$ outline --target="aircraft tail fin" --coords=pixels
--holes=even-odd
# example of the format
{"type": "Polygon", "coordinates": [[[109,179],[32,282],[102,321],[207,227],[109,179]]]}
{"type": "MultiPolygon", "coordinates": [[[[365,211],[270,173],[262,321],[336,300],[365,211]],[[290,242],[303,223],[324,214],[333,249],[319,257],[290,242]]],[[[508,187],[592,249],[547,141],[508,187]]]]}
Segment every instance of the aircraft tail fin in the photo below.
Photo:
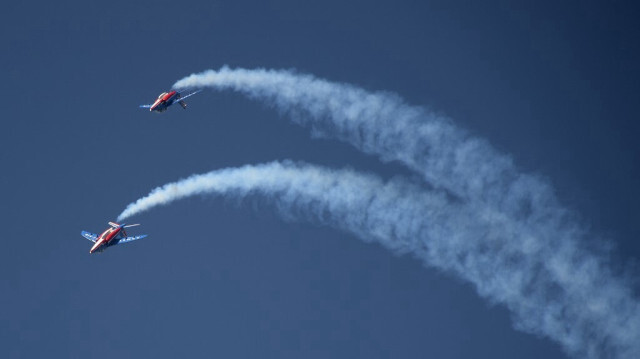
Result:
{"type": "Polygon", "coordinates": [[[115,228],[116,228],[120,225],[119,224],[112,222],[108,222],[109,225],[115,228]]]}

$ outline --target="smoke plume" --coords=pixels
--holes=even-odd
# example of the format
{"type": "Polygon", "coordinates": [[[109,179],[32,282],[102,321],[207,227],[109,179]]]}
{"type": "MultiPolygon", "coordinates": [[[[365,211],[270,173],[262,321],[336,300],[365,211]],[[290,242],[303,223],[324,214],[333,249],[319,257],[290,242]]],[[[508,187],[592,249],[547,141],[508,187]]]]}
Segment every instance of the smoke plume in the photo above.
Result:
{"type": "Polygon", "coordinates": [[[579,228],[572,225],[550,226],[557,232],[543,233],[533,229],[524,221],[518,221],[472,202],[453,200],[449,194],[398,178],[385,182],[375,175],[358,173],[350,170],[333,170],[285,161],[253,166],[223,169],[185,179],[156,188],[148,195],[129,205],[117,220],[194,195],[215,195],[234,198],[262,196],[270,200],[284,217],[311,220],[350,232],[365,241],[375,241],[398,253],[410,253],[429,266],[455,274],[471,283],[482,297],[508,307],[518,328],[554,339],[569,353],[578,357],[598,358],[607,356],[632,358],[638,355],[640,317],[637,304],[625,283],[614,277],[598,258],[581,249],[577,241],[583,234],[579,228]]]}

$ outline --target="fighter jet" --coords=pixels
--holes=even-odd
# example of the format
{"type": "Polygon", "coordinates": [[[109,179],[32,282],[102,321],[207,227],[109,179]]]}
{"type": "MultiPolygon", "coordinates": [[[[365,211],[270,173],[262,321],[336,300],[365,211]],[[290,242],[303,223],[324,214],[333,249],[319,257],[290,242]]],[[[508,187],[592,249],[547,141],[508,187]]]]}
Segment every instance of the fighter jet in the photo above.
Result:
{"type": "Polygon", "coordinates": [[[140,105],[139,108],[148,108],[152,112],[158,112],[158,113],[166,111],[168,107],[177,101],[185,110],[188,104],[183,100],[187,98],[201,91],[202,90],[195,91],[184,96],[178,91],[173,90],[169,92],[164,92],[160,94],[154,103],[149,105],[140,105]]]}
{"type": "Polygon", "coordinates": [[[100,252],[113,245],[125,243],[144,238],[148,235],[127,236],[125,229],[131,227],[140,225],[138,224],[134,224],[128,225],[111,222],[107,222],[111,227],[106,230],[99,235],[90,232],[82,231],[81,235],[94,243],[94,244],[89,253],[100,252]]]}

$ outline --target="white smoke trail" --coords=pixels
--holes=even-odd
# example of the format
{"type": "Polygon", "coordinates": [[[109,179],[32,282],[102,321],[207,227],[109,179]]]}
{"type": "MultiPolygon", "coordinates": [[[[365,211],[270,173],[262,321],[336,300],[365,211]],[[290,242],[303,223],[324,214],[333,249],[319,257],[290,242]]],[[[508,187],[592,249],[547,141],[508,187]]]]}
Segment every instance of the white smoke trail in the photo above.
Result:
{"type": "Polygon", "coordinates": [[[410,106],[397,96],[386,92],[372,93],[348,84],[334,83],[308,75],[295,73],[290,71],[257,69],[253,70],[223,68],[217,71],[210,70],[188,76],[174,83],[174,88],[209,87],[220,90],[231,89],[264,101],[289,114],[295,122],[312,126],[317,133],[338,138],[350,143],[365,153],[377,154],[385,161],[398,160],[422,175],[431,184],[438,188],[444,188],[460,197],[490,201],[495,205],[510,211],[535,204],[537,200],[548,201],[553,198],[536,199],[540,192],[549,192],[545,184],[528,176],[522,176],[516,169],[509,157],[498,153],[485,141],[468,136],[464,131],[454,126],[450,120],[420,107],[410,106]]]}
{"type": "Polygon", "coordinates": [[[308,75],[294,73],[290,71],[257,69],[253,70],[223,68],[217,71],[211,70],[185,77],[174,84],[175,88],[196,87],[209,87],[221,90],[230,89],[264,101],[289,114],[295,123],[311,125],[317,133],[338,138],[350,143],[365,153],[377,154],[385,161],[398,160],[422,175],[427,182],[435,188],[446,190],[464,201],[478,202],[479,207],[509,216],[530,226],[530,230],[541,242],[558,240],[547,235],[562,230],[556,226],[575,225],[575,220],[558,202],[553,191],[546,182],[534,176],[520,173],[509,156],[498,153],[486,141],[469,136],[466,132],[454,126],[450,120],[420,107],[410,106],[397,96],[386,92],[372,93],[348,84],[334,83],[308,75]]]}
{"type": "MultiPolygon", "coordinates": [[[[531,247],[530,257],[549,252],[550,248],[562,248],[559,261],[542,261],[539,268],[530,268],[529,277],[542,273],[560,288],[549,288],[549,292],[558,295],[582,280],[581,263],[599,261],[595,255],[588,255],[578,249],[588,239],[581,224],[558,202],[551,187],[536,176],[520,173],[509,156],[498,153],[486,141],[472,137],[457,127],[448,119],[422,108],[408,105],[396,95],[385,93],[371,93],[351,85],[335,83],[291,71],[231,69],[224,67],[217,71],[211,70],[189,76],[176,82],[175,87],[209,87],[221,90],[231,89],[263,101],[290,115],[295,123],[310,125],[316,132],[346,141],[364,152],[378,155],[385,161],[398,160],[422,175],[426,181],[436,189],[443,189],[486,216],[500,218],[512,224],[508,247],[531,247]]],[[[525,316],[518,322],[524,330],[543,333],[561,342],[572,353],[579,344],[587,347],[585,338],[570,338],[559,330],[547,330],[539,320],[527,321],[534,316],[525,316]]],[[[631,331],[617,330],[617,338],[627,337],[636,339],[640,336],[637,302],[630,293],[620,304],[634,321],[631,331]]],[[[596,276],[610,279],[609,269],[599,264],[595,268],[604,271],[596,276]]],[[[616,339],[607,337],[601,344],[615,346],[616,339]]],[[[604,311],[610,313],[619,310],[608,306],[604,311]]],[[[592,294],[586,292],[573,301],[592,294]]],[[[593,325],[592,331],[602,330],[593,325]]],[[[480,240],[488,243],[488,236],[480,240]]],[[[564,326],[575,325],[565,321],[564,326]]],[[[478,289],[482,293],[484,287],[480,285],[478,289]]]]}
{"type": "Polygon", "coordinates": [[[188,196],[207,194],[235,197],[262,195],[274,201],[280,211],[288,217],[311,219],[349,231],[366,241],[374,241],[401,253],[411,253],[428,265],[456,274],[472,283],[480,295],[492,301],[506,305],[513,314],[517,326],[524,330],[549,337],[559,342],[568,353],[577,357],[599,358],[604,357],[633,358],[640,357],[640,317],[638,305],[624,282],[615,278],[599,259],[580,248],[577,241],[583,234],[579,228],[571,225],[554,227],[557,232],[545,234],[553,240],[540,239],[539,234],[528,225],[471,202],[452,201],[449,195],[397,179],[385,183],[375,176],[359,174],[349,170],[333,171],[308,165],[275,162],[262,165],[225,169],[195,176],[154,189],[150,194],[129,205],[120,216],[119,220],[188,196]]]}

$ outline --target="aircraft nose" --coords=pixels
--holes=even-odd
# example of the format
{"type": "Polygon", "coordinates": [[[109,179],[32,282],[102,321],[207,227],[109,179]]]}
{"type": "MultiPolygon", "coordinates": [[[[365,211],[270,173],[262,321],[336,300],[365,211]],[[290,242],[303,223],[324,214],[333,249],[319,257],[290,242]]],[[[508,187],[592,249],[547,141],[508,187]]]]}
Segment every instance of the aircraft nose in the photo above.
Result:
{"type": "Polygon", "coordinates": [[[92,248],[91,248],[89,253],[91,254],[97,250],[100,246],[101,245],[101,241],[97,241],[92,248]]]}

